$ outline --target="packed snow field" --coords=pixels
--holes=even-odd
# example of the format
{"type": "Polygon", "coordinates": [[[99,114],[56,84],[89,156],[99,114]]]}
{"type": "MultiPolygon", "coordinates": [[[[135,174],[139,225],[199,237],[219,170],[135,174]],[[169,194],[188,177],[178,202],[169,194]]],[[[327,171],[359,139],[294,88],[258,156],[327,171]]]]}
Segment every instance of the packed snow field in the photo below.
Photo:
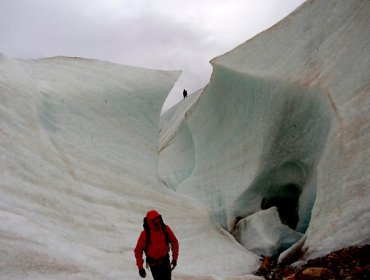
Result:
{"type": "Polygon", "coordinates": [[[180,243],[179,262],[173,273],[173,279],[261,279],[252,274],[259,268],[259,254],[280,256],[281,261],[297,255],[292,261],[301,262],[350,245],[370,244],[370,143],[370,36],[370,2],[366,0],[333,1],[316,0],[307,2],[280,23],[226,54],[212,60],[213,70],[211,81],[204,89],[192,94],[160,117],[162,104],[181,72],[151,70],[79,58],[58,57],[35,60],[13,59],[0,54],[0,133],[1,137],[0,224],[0,279],[140,279],[136,268],[133,250],[142,227],[142,220],[148,210],[156,208],[174,231],[180,243]]]}

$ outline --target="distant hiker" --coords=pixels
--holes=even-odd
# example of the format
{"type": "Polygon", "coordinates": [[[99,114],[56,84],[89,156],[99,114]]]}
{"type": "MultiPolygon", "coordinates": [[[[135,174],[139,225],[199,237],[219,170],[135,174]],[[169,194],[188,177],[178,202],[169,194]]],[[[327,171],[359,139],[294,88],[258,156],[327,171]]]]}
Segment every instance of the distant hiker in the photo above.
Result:
{"type": "Polygon", "coordinates": [[[187,96],[187,92],[185,88],[183,91],[183,94],[184,100],[187,96]]]}
{"type": "Polygon", "coordinates": [[[162,217],[156,210],[152,210],[147,213],[143,223],[144,229],[141,233],[134,251],[135,252],[136,264],[139,270],[139,274],[142,278],[146,278],[146,272],[143,266],[144,262],[143,257],[143,252],[145,252],[147,266],[149,266],[154,280],[171,280],[171,271],[176,267],[177,263],[179,248],[178,241],[170,227],[164,224],[162,217]],[[171,248],[172,254],[172,261],[170,262],[169,252],[171,248]]]}

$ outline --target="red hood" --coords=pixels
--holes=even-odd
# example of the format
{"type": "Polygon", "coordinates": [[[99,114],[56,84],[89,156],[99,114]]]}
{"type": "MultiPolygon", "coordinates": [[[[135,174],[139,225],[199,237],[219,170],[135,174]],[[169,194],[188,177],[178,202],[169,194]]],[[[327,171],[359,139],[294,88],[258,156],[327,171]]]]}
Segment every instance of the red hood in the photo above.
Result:
{"type": "Polygon", "coordinates": [[[152,210],[148,212],[146,216],[146,217],[149,223],[150,220],[151,221],[161,215],[155,210],[152,210]]]}

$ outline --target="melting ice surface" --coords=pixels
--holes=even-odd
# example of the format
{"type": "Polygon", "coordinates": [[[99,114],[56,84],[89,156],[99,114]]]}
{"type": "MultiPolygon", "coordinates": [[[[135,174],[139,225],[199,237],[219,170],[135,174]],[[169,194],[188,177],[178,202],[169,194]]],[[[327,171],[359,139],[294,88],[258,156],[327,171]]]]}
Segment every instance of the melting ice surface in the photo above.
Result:
{"type": "Polygon", "coordinates": [[[370,30],[370,2],[365,0],[339,2],[318,0],[308,2],[280,23],[230,52],[212,61],[213,71],[211,82],[205,89],[193,94],[160,117],[161,105],[180,73],[142,69],[93,60],[59,57],[36,60],[19,60],[0,55],[0,159],[1,163],[0,198],[0,279],[139,279],[132,250],[142,227],[142,218],[149,209],[156,208],[172,228],[180,241],[179,265],[174,272],[174,279],[238,279],[256,279],[251,275],[258,267],[258,254],[280,254],[282,261],[295,254],[300,256],[292,261],[306,260],[346,246],[368,244],[370,233],[370,176],[370,114],[370,55],[370,30]]]}

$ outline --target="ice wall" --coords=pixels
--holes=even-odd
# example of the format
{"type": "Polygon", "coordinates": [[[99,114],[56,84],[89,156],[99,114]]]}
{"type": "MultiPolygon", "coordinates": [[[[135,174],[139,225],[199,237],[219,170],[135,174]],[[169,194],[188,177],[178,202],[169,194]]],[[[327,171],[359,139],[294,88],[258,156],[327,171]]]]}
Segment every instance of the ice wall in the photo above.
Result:
{"type": "Polygon", "coordinates": [[[214,274],[222,276],[239,275],[250,273],[257,268],[258,257],[246,251],[216,224],[206,208],[196,201],[167,190],[161,183],[157,175],[159,115],[165,98],[179,75],[177,71],[169,72],[143,69],[86,59],[59,57],[36,60],[17,60],[0,55],[0,158],[1,162],[0,201],[0,279],[139,279],[133,253],[138,236],[142,229],[142,220],[147,211],[154,208],[158,210],[177,235],[180,242],[180,252],[179,265],[173,274],[179,278],[214,274]],[[224,255],[238,258],[225,262],[224,255]]]}
{"type": "Polygon", "coordinates": [[[311,258],[346,246],[369,243],[370,201],[369,153],[370,61],[370,5],[369,1],[317,1],[308,1],[292,14],[273,27],[224,55],[212,60],[213,72],[210,84],[205,89],[178,128],[179,133],[168,142],[160,157],[160,164],[168,167],[166,177],[175,164],[174,158],[188,159],[189,155],[186,149],[178,149],[190,145],[190,140],[194,168],[174,186],[173,181],[168,184],[179,192],[195,197],[211,208],[219,223],[229,230],[238,229],[236,222],[271,206],[277,206],[281,221],[292,229],[305,234],[300,244],[298,255],[303,258],[311,258]]]}

